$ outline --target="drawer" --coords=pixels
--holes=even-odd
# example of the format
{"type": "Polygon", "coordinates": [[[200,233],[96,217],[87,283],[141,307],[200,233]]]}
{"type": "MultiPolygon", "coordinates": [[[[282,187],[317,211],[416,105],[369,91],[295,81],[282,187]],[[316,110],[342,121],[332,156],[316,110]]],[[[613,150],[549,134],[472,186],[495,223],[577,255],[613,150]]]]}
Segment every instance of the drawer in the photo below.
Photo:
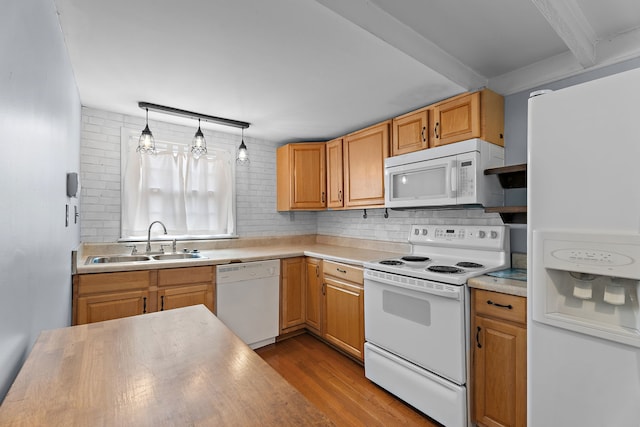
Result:
{"type": "Polygon", "coordinates": [[[143,271],[135,271],[89,274],[78,275],[78,294],[82,295],[107,292],[137,290],[147,290],[150,285],[151,272],[148,270],[143,271]]]}
{"type": "Polygon", "coordinates": [[[200,267],[190,267],[158,270],[158,286],[164,286],[181,285],[201,283],[213,283],[215,275],[214,267],[210,266],[202,266],[200,267]]]}
{"type": "Polygon", "coordinates": [[[322,268],[324,276],[328,275],[349,281],[354,282],[361,285],[363,284],[363,270],[362,268],[346,264],[329,261],[324,260],[323,263],[323,268],[322,268]]]}
{"type": "Polygon", "coordinates": [[[526,324],[526,298],[512,295],[478,289],[474,289],[473,307],[475,314],[489,316],[495,318],[519,323],[526,324]]]}

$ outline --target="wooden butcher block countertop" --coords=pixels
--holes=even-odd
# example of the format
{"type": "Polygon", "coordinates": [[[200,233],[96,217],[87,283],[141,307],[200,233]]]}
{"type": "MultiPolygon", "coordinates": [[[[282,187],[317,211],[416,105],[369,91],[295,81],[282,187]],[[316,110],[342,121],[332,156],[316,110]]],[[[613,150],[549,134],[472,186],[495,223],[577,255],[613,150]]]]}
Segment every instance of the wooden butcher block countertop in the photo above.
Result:
{"type": "Polygon", "coordinates": [[[0,425],[5,426],[209,426],[276,426],[333,425],[326,417],[235,335],[205,307],[201,305],[108,321],[47,331],[41,334],[0,408],[0,425]]]}

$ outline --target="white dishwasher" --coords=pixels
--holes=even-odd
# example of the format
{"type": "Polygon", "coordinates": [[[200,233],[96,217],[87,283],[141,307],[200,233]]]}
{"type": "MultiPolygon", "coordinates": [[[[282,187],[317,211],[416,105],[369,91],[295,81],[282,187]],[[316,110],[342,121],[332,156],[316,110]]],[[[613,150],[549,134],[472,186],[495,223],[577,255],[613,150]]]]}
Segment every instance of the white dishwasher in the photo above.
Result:
{"type": "Polygon", "coordinates": [[[217,317],[251,348],[255,349],[275,342],[275,338],[279,332],[279,290],[280,260],[267,260],[263,261],[230,264],[217,266],[216,275],[216,295],[217,317]]]}

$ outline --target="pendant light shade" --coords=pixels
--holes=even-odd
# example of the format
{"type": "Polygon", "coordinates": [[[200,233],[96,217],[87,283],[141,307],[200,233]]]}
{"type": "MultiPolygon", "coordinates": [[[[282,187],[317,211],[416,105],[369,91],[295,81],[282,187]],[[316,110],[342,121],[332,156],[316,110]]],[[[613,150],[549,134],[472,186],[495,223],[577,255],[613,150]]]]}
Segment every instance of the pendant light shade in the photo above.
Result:
{"type": "Polygon", "coordinates": [[[202,155],[207,153],[206,141],[203,133],[200,126],[200,119],[198,119],[198,128],[194,136],[191,147],[191,151],[194,157],[197,159],[202,155]]]}
{"type": "Polygon", "coordinates": [[[240,146],[239,146],[237,155],[236,162],[239,165],[248,165],[250,162],[248,152],[248,150],[244,142],[243,137],[243,133],[244,129],[242,129],[242,137],[240,146]]]}
{"type": "Polygon", "coordinates": [[[156,148],[155,141],[151,132],[148,125],[148,109],[146,109],[146,124],[140,136],[138,146],[136,151],[142,154],[150,154],[154,155],[157,153],[156,148]]]}

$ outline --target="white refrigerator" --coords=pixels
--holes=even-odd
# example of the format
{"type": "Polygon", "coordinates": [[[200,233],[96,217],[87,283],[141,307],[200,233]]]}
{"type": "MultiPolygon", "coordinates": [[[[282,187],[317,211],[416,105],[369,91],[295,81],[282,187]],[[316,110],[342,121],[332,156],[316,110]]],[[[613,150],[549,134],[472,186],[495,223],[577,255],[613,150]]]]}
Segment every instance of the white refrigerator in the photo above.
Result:
{"type": "Polygon", "coordinates": [[[528,123],[528,264],[527,417],[529,427],[640,427],[640,311],[638,305],[640,294],[640,68],[556,91],[534,95],[529,100],[528,123]]]}

